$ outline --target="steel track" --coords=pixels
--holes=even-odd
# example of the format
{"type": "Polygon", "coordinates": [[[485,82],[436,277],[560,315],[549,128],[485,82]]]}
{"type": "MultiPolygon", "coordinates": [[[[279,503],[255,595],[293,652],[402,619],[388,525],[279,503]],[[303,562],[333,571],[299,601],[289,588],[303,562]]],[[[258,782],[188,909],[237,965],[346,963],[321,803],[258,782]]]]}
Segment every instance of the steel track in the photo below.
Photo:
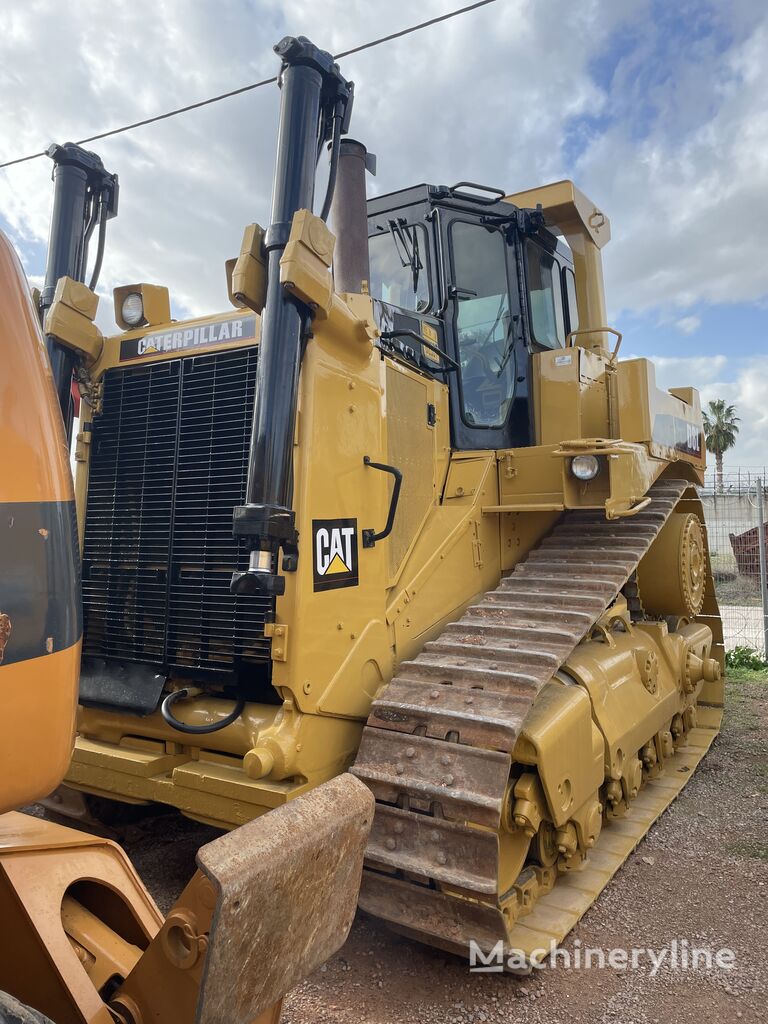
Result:
{"type": "Polygon", "coordinates": [[[411,661],[404,663],[373,705],[352,772],[372,788],[377,802],[360,899],[360,907],[426,943],[466,953],[470,937],[486,949],[508,939],[514,922],[508,894],[499,893],[500,859],[499,835],[515,743],[534,699],[624,587],[689,485],[685,480],[660,480],[649,491],[652,505],[632,518],[609,521],[598,511],[569,511],[524,561],[411,661]]]}

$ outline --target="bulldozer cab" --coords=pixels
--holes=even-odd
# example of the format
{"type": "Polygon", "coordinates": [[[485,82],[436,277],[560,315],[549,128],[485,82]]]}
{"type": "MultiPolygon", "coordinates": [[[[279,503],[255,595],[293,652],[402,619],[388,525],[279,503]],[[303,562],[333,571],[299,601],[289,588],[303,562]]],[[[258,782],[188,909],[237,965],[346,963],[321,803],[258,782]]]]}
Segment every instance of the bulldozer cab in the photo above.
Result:
{"type": "Polygon", "coordinates": [[[530,389],[532,357],[535,353],[564,346],[570,332],[578,328],[573,262],[568,246],[546,228],[540,210],[520,210],[503,199],[503,192],[463,184],[449,188],[423,185],[368,201],[370,292],[374,298],[385,347],[394,355],[447,382],[450,394],[452,448],[459,450],[500,449],[531,446],[535,441],[530,389]]]}

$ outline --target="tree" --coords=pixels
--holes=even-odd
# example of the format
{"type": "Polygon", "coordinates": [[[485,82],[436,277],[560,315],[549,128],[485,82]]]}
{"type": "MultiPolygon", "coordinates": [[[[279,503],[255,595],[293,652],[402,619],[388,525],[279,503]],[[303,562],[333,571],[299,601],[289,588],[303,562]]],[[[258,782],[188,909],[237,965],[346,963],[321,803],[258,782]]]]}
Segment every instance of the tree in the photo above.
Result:
{"type": "Polygon", "coordinates": [[[731,405],[726,405],[723,399],[709,401],[707,410],[703,414],[703,423],[707,450],[715,455],[716,467],[717,490],[723,492],[723,454],[734,446],[739,429],[740,418],[735,415],[735,407],[731,405]]]}

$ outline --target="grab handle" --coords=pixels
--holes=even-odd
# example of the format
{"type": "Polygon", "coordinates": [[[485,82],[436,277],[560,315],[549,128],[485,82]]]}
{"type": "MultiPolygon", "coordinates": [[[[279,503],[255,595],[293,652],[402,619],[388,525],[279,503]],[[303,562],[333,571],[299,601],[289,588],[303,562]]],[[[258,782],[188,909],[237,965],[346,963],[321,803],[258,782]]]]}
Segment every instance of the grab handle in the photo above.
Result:
{"type": "Polygon", "coordinates": [[[363,529],[362,534],[363,548],[372,548],[376,542],[385,538],[391,533],[393,526],[402,484],[402,472],[394,466],[373,462],[367,454],[363,460],[365,465],[377,470],[391,474],[394,478],[394,485],[386,523],[383,530],[377,533],[373,528],[363,529]]]}

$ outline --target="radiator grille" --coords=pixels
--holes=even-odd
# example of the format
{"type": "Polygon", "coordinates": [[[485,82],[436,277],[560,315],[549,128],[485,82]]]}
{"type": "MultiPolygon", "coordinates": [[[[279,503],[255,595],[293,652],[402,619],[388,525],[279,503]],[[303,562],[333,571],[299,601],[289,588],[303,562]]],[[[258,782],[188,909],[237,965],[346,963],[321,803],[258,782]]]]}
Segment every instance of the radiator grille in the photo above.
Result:
{"type": "Polygon", "coordinates": [[[251,596],[235,598],[228,592],[232,570],[247,568],[247,555],[232,537],[232,511],[244,495],[257,356],[255,347],[110,371],[105,376],[103,413],[94,420],[84,544],[84,654],[101,659],[149,663],[164,671],[187,670],[245,682],[269,661],[269,642],[262,633],[269,600],[251,596]]]}

